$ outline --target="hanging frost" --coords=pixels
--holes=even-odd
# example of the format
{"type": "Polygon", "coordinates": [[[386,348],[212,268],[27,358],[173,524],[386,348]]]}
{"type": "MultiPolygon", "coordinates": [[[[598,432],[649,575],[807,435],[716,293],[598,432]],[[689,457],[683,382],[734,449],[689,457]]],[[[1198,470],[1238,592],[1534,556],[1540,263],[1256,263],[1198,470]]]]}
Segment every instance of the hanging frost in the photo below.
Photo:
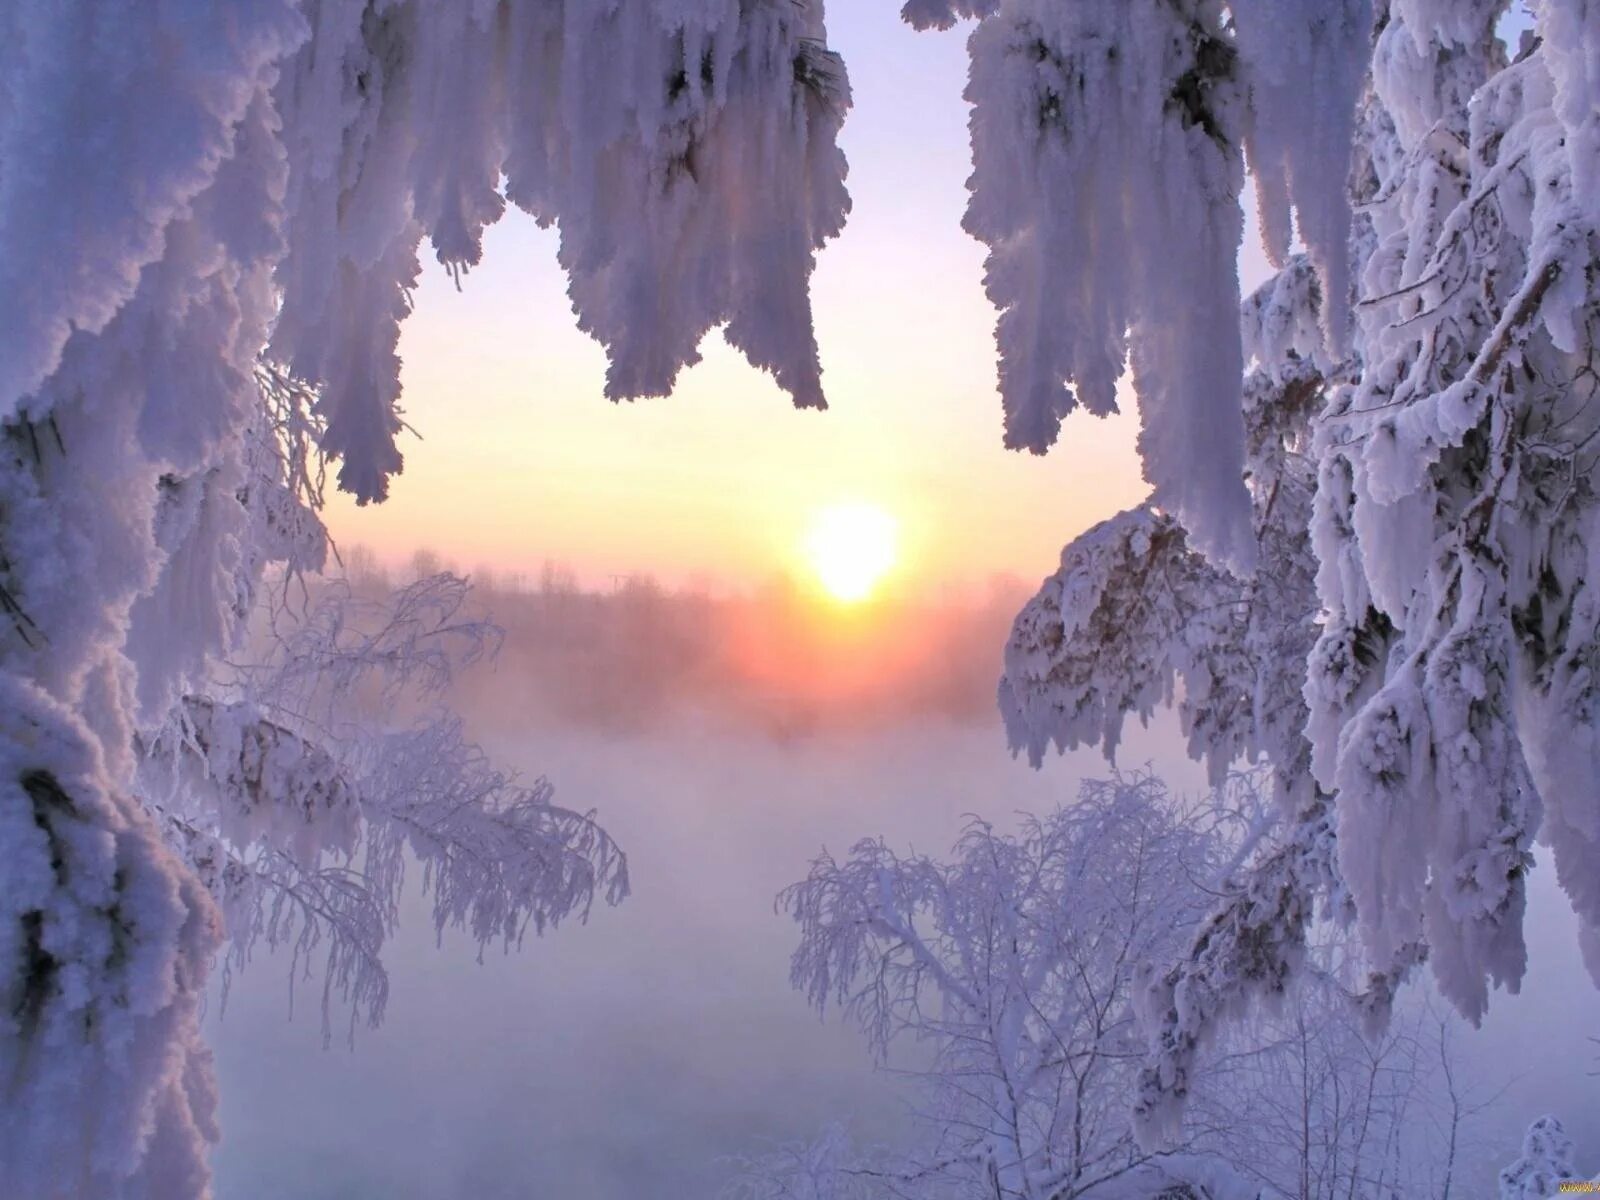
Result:
{"type": "Polygon", "coordinates": [[[1115,386],[1130,358],[1143,416],[1140,447],[1156,503],[1177,516],[1206,551],[1237,565],[1249,565],[1248,504],[1239,476],[1242,457],[1236,258],[1243,222],[1241,206],[1243,93],[1234,46],[1221,25],[1221,4],[1207,0],[1095,0],[1073,5],[1014,0],[980,23],[971,38],[973,177],[965,228],[990,247],[985,287],[1001,314],[997,331],[1007,445],[1043,454],[1056,439],[1063,417],[1080,406],[1100,416],[1116,410],[1115,386]]]}
{"type": "Polygon", "coordinates": [[[1071,5],[1034,0],[910,0],[902,16],[917,27],[945,28],[961,17],[979,19],[970,41],[973,174],[966,229],[990,247],[986,287],[1000,313],[997,335],[1007,446],[1043,453],[1056,441],[1063,418],[1080,407],[1100,416],[1116,410],[1116,382],[1130,366],[1143,417],[1140,448],[1155,507],[1176,517],[1197,549],[1235,569],[1252,566],[1239,410],[1242,355],[1234,319],[1245,150],[1255,174],[1269,255],[1279,266],[1289,257],[1296,228],[1321,281],[1323,337],[1333,353],[1344,353],[1348,329],[1350,207],[1345,187],[1374,22],[1370,0],[1089,0],[1071,5]]]}
{"type": "MultiPolygon", "coordinates": [[[[1594,682],[1600,615],[1590,581],[1596,574],[1596,266],[1600,237],[1592,210],[1594,61],[1600,28],[1583,5],[1539,4],[1537,32],[1510,62],[1494,31],[1505,6],[1495,0],[1396,0],[1378,9],[1349,175],[1356,203],[1348,247],[1359,299],[1345,349],[1325,338],[1340,300],[1307,211],[1298,215],[1307,250],[1245,307],[1247,467],[1261,570],[1249,585],[1208,570],[1180,525],[1147,509],[1115,518],[1076,542],[1014,629],[1000,698],[1013,744],[1036,758],[1049,743],[1115,745],[1123,714],[1175,702],[1194,752],[1218,770],[1237,754],[1266,754],[1276,770],[1283,822],[1241,866],[1188,955],[1151,984],[1154,1049],[1140,1110],[1157,1127],[1175,1115],[1195,1053],[1220,1016],[1278,988],[1294,968],[1307,921],[1319,910],[1359,929],[1369,972],[1361,1007],[1381,1022],[1406,976],[1427,961],[1444,995],[1474,1020],[1486,1010],[1491,986],[1517,987],[1526,965],[1521,921],[1536,839],[1548,845],[1558,878],[1579,916],[1584,955],[1600,979],[1600,752],[1594,682]],[[1260,454],[1263,412],[1282,422],[1283,467],[1275,472],[1260,454]],[[1252,597],[1291,584],[1262,619],[1252,597]],[[1260,633],[1279,623],[1294,635],[1263,644],[1260,633]],[[1297,406],[1295,380],[1312,390],[1297,406]]],[[[1231,5],[1258,102],[1269,92],[1256,21],[1287,20],[1301,6],[1231,5]]],[[[1267,234],[1283,249],[1282,195],[1267,234]]],[[[1256,108],[1254,136],[1274,135],[1256,108]]]]}
{"type": "Polygon", "coordinates": [[[1257,187],[1259,216],[1269,260],[1280,267],[1287,259],[1296,230],[1318,270],[1325,302],[1321,311],[1330,348],[1343,350],[1349,329],[1351,203],[1347,185],[1358,104],[1365,81],[1373,24],[1370,0],[1230,0],[1241,52],[1251,77],[1251,126],[1247,141],[1249,165],[1257,187]],[[1296,219],[1291,229],[1291,205],[1296,219]]]}
{"type": "Polygon", "coordinates": [[[363,501],[385,496],[389,478],[400,470],[398,326],[418,277],[420,242],[427,236],[440,262],[461,273],[479,261],[483,228],[501,215],[507,199],[561,230],[560,259],[578,320],[609,352],[607,395],[617,400],[667,393],[713,325],[804,406],[824,406],[807,286],[816,249],[840,230],[848,208],[843,159],[834,142],[850,97],[842,63],[824,47],[821,4],[786,0],[662,0],[623,7],[543,2],[438,4],[414,0],[371,6],[315,0],[305,8],[314,36],[286,67],[275,93],[290,157],[289,250],[279,274],[285,300],[271,348],[295,376],[319,387],[325,450],[342,461],[339,483],[363,501]]]}

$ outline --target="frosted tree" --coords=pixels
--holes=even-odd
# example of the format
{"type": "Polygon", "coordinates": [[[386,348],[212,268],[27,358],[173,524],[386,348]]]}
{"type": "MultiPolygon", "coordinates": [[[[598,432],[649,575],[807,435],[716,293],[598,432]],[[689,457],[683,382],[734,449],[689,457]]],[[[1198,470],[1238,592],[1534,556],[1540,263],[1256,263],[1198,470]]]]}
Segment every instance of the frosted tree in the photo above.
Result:
{"type": "Polygon", "coordinates": [[[1183,1137],[1159,1153],[1140,1148],[1135,1107],[1144,1090],[1142,1010],[1161,1002],[1161,989],[1148,986],[1150,967],[1203,932],[1216,887],[1251,850],[1272,802],[1268,771],[1232,776],[1203,803],[1183,802],[1147,773],[1085,783],[1075,802],[1006,835],[974,820],[948,860],[897,856],[880,841],[861,841],[843,863],[825,855],[779,901],[801,926],[792,979],[821,1010],[834,1005],[863,1028],[882,1063],[892,1049],[914,1091],[919,1126],[906,1146],[856,1150],[837,1126],[815,1140],[737,1161],[729,1197],[1017,1197],[1026,1200],[1173,1200],[1178,1197],[1387,1200],[1396,1195],[1447,1200],[1479,1164],[1466,1149],[1474,1124],[1499,1096],[1467,1075],[1453,1048],[1457,1018],[1413,991],[1385,1031],[1371,1032],[1349,998],[1360,960],[1323,925],[1278,1006],[1223,1029],[1194,1065],[1183,1137]]]}
{"type": "MultiPolygon", "coordinates": [[[[1216,784],[1239,757],[1267,760],[1275,804],[1238,853],[1220,888],[1222,898],[1179,967],[1156,981],[1160,1075],[1151,1075],[1140,1107],[1155,1129],[1177,1112],[1164,1101],[1187,1095],[1187,1071],[1202,1047],[1199,1033],[1251,994],[1281,995],[1288,986],[1319,914],[1346,923],[1352,910],[1339,868],[1333,798],[1311,776],[1304,666],[1316,638],[1316,567],[1304,550],[1317,481],[1308,443],[1327,380],[1340,370],[1322,352],[1317,279],[1309,260],[1300,257],[1244,305],[1245,342],[1258,366],[1244,383],[1247,465],[1259,570],[1243,580],[1195,551],[1178,521],[1148,504],[1103,523],[1066,548],[1060,570],[1018,617],[1008,648],[999,698],[1011,741],[1037,764],[1051,746],[1099,745],[1114,757],[1127,715],[1148,718],[1159,704],[1175,703],[1192,754],[1205,761],[1216,784]]],[[[1385,1004],[1393,990],[1387,979],[1374,981],[1371,1002],[1385,1004]]]]}
{"type": "MultiPolygon", "coordinates": [[[[1280,817],[1233,874],[1223,901],[1168,975],[1141,1110],[1159,1125],[1220,1016],[1286,987],[1317,909],[1359,928],[1372,969],[1364,1003],[1381,1017],[1400,981],[1426,956],[1446,994],[1470,1016],[1523,973],[1521,915],[1534,838],[1546,840],[1600,975],[1600,825],[1592,670],[1600,612],[1591,591],[1596,220],[1600,220],[1600,26],[1591,0],[1537,0],[1534,33],[1512,57],[1496,38],[1497,0],[913,0],[906,17],[925,26],[972,18],[975,176],[967,227],[989,245],[1008,441],[1042,452],[1074,408],[1109,412],[1125,365],[1139,394],[1151,507],[1098,533],[1023,621],[1008,657],[1006,707],[1019,746],[1103,736],[1119,714],[1178,696],[1201,754],[1267,753],[1279,772],[1280,817]],[[1255,174],[1268,252],[1284,266],[1253,342],[1234,326],[1245,165],[1255,174]],[[1142,598],[1132,646],[1154,670],[1130,670],[1093,651],[1120,596],[1142,598]],[[1132,587],[1157,554],[1159,597],[1132,587]]],[[[244,0],[0,2],[0,672],[0,862],[0,1087],[16,1120],[0,1131],[0,1175],[28,1195],[201,1195],[214,1118],[194,1006],[221,935],[216,907],[140,796],[137,753],[195,714],[274,564],[310,566],[320,551],[294,498],[312,482],[310,447],[361,500],[381,500],[401,466],[397,341],[424,242],[457,274],[478,262],[482,230],[512,202],[556,228],[579,324],[607,347],[613,399],[665,392],[713,324],[805,406],[824,400],[806,293],[814,255],[848,210],[836,135],[850,96],[817,0],[645,0],[621,6],[502,0],[244,0]],[[310,400],[285,407],[263,378],[299,381],[310,400]]]]}
{"type": "MultiPolygon", "coordinates": [[[[620,399],[665,391],[713,324],[806,406],[823,403],[806,295],[814,251],[840,227],[848,205],[835,135],[849,99],[842,65],[826,48],[821,0],[646,0],[621,6],[478,0],[65,1],[0,3],[0,721],[0,1106],[0,1180],[22,1197],[200,1197],[208,1191],[204,1146],[217,1135],[207,1054],[197,1035],[197,1005],[223,929],[199,865],[226,881],[242,852],[254,864],[287,826],[266,815],[225,852],[175,855],[141,793],[139,752],[181,729],[190,756],[249,786],[311,783],[323,767],[280,771],[306,729],[210,693],[217,662],[237,647],[268,568],[314,569],[322,550],[298,498],[325,458],[342,488],[377,501],[401,466],[397,338],[426,237],[440,261],[460,273],[478,261],[482,231],[510,201],[561,230],[561,261],[581,323],[610,353],[609,395],[620,399]],[[261,759],[229,775],[233,749],[261,759]],[[284,400],[285,380],[310,399],[284,400]]],[[[480,810],[527,837],[530,864],[556,821],[537,788],[525,794],[478,773],[480,810]]],[[[503,879],[502,901],[482,909],[442,899],[444,919],[498,932],[536,914],[503,879]]],[[[370,819],[374,793],[359,783],[349,795],[317,791],[316,844],[338,848],[349,802],[370,819]]],[[[178,802],[163,808],[207,839],[239,813],[196,815],[178,802]]],[[[349,928],[379,929],[383,918],[352,905],[349,928]]],[[[454,830],[461,846],[491,829],[454,830]]]]}
{"type": "Polygon", "coordinates": [[[1514,54],[1496,34],[1508,6],[1495,0],[1362,2],[916,3],[905,14],[920,25],[971,17],[974,178],[967,227],[990,246],[989,288],[1000,315],[1001,380],[1012,441],[1042,450],[1072,408],[1106,411],[1124,364],[1139,395],[1150,503],[1079,538],[1015,626],[1000,695],[1013,745],[1036,758],[1051,744],[1114,747],[1123,717],[1175,702],[1194,752],[1220,771],[1239,756],[1266,755],[1278,773],[1279,817],[1229,883],[1208,924],[1156,987],[1154,1054],[1139,1106],[1147,1133],[1170,1127],[1196,1057],[1221,1017],[1285,990],[1319,915],[1358,929],[1371,975],[1359,1002],[1380,1023],[1399,985],[1423,960],[1461,1013],[1480,1018],[1493,985],[1515,990],[1526,966],[1521,923],[1535,839],[1544,840],[1581,922],[1584,954],[1600,979],[1600,817],[1592,669],[1597,643],[1593,575],[1596,277],[1600,238],[1600,19],[1587,0],[1540,0],[1514,54]],[[1255,175],[1267,253],[1282,269],[1232,323],[1244,165],[1255,175]]]}
{"type": "MultiPolygon", "coordinates": [[[[852,1164],[834,1149],[825,1158],[835,1174],[873,1183],[887,1194],[926,1197],[977,1195],[1043,1200],[1203,1194],[1179,1189],[1231,1174],[1200,1156],[1144,1153],[1135,1142],[1130,1113],[1142,1046],[1134,1010],[1135,986],[1145,961],[1174,953],[1204,914],[1206,895],[1195,881],[1212,877],[1227,843],[1148,774],[1086,783],[1076,804],[1021,823],[1020,833],[1006,836],[980,820],[971,822],[947,861],[897,855],[881,841],[861,841],[843,862],[824,854],[778,901],[801,927],[791,979],[821,1011],[834,1004],[863,1029],[881,1059],[900,1038],[922,1042],[931,1065],[917,1072],[924,1139],[906,1161],[852,1164]]],[[[781,1161],[767,1161],[763,1170],[789,1179],[781,1161]]]]}
{"type": "Polygon", "coordinates": [[[1323,942],[1310,949],[1308,968],[1300,973],[1279,1009],[1238,1025],[1223,1038],[1218,1057],[1228,1069],[1210,1068],[1210,1083],[1191,1101],[1189,1124],[1213,1140],[1218,1153],[1265,1195],[1320,1200],[1339,1198],[1444,1200],[1475,1193],[1497,1165],[1484,1160],[1478,1135],[1505,1091],[1474,1077],[1456,1050],[1462,1021],[1416,990],[1402,999],[1386,1029],[1375,1033],[1364,1028],[1360,1013],[1349,1004],[1343,969],[1351,956],[1336,942],[1323,942]]]}
{"type": "Polygon", "coordinates": [[[1561,1185],[1582,1182],[1575,1170],[1573,1145],[1560,1121],[1551,1115],[1532,1122],[1525,1136],[1522,1156],[1501,1172],[1499,1178],[1500,1200],[1548,1200],[1566,1191],[1561,1185]]]}
{"type": "Polygon", "coordinates": [[[230,943],[227,969],[244,966],[257,943],[291,948],[291,970],[309,972],[319,951],[325,1039],[335,992],[347,1003],[352,1035],[358,1019],[380,1022],[389,991],[381,948],[395,928],[408,862],[420,866],[437,930],[462,929],[483,949],[496,941],[509,949],[568,918],[586,919],[596,899],[618,904],[629,888],[626,858],[591,815],[555,806],[552,785],[542,778],[525,785],[495,768],[442,701],[457,672],[491,650],[499,630],[464,613],[469,590],[465,579],[428,576],[381,600],[362,600],[341,584],[328,586],[301,611],[275,604],[264,656],[221,673],[210,695],[191,695],[144,750],[139,789],[181,858],[194,867],[224,911],[230,943]]]}

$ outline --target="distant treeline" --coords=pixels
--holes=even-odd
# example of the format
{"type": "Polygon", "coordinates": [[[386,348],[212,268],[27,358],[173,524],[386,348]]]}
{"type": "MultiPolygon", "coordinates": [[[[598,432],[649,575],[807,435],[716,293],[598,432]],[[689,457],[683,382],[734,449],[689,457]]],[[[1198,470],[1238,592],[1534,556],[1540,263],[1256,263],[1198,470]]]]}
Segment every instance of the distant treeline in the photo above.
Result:
{"type": "Polygon", "coordinates": [[[839,608],[779,578],[749,594],[719,595],[704,587],[667,588],[645,573],[616,578],[608,588],[584,587],[570,569],[548,563],[535,578],[453,568],[435,553],[419,552],[403,570],[387,570],[359,547],[343,554],[349,583],[367,597],[444,569],[472,578],[472,605],[506,632],[495,660],[464,675],[455,701],[480,727],[515,726],[535,717],[622,731],[648,728],[690,715],[786,738],[835,729],[869,728],[919,718],[998,723],[995,700],[1003,644],[1013,618],[1031,589],[1015,579],[995,578],[984,589],[931,597],[889,598],[855,608],[839,608]]]}

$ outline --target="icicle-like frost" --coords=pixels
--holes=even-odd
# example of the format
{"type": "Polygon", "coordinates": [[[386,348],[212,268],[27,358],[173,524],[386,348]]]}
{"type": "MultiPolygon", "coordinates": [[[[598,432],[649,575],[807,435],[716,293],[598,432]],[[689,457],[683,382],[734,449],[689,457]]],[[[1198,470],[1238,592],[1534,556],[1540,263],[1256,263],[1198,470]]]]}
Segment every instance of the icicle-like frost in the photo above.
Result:
{"type": "Polygon", "coordinates": [[[1269,256],[1281,266],[1290,253],[1295,224],[1321,280],[1323,340],[1336,358],[1348,342],[1351,212],[1347,189],[1360,93],[1366,77],[1373,16],[1370,0],[1094,0],[1069,5],[1038,0],[911,0],[902,13],[916,27],[945,28],[961,17],[979,18],[970,41],[973,173],[966,229],[990,248],[985,286],[1000,315],[997,332],[1007,446],[1043,453],[1056,441],[1063,418],[1080,407],[1100,416],[1116,410],[1116,382],[1129,367],[1141,407],[1140,447],[1155,506],[1176,516],[1195,548],[1235,570],[1254,566],[1242,469],[1239,378],[1244,365],[1234,320],[1245,147],[1256,177],[1269,256]]]}
{"type": "Polygon", "coordinates": [[[836,137],[850,98],[843,65],[825,46],[821,4],[815,0],[652,0],[623,8],[541,2],[440,5],[409,0],[372,9],[320,0],[307,6],[313,39],[285,68],[276,93],[290,156],[289,253],[279,274],[285,300],[272,351],[298,377],[320,386],[326,450],[342,460],[339,484],[362,500],[380,499],[400,467],[398,325],[408,311],[424,236],[444,264],[463,273],[480,259],[482,233],[510,200],[561,231],[560,259],[580,326],[606,347],[610,360],[606,392],[614,400],[665,394],[714,325],[805,407],[825,406],[807,286],[817,249],[840,230],[849,205],[836,137]]]}
{"type": "Polygon", "coordinates": [[[1329,348],[1341,353],[1347,340],[1349,319],[1351,214],[1348,182],[1357,109],[1369,62],[1373,15],[1370,0],[1229,0],[1251,84],[1251,127],[1246,147],[1259,198],[1258,208],[1268,257],[1277,266],[1287,261],[1293,235],[1290,213],[1320,277],[1326,302],[1321,309],[1329,348]]]}
{"type": "Polygon", "coordinates": [[[1251,565],[1248,501],[1243,485],[1236,257],[1243,226],[1241,205],[1243,90],[1234,46],[1221,25],[1221,5],[1207,0],[1093,0],[1067,5],[1036,0],[1008,0],[973,31],[970,99],[974,171],[965,228],[990,247],[985,287],[1001,314],[997,331],[1007,445],[1043,454],[1056,439],[1063,417],[1080,406],[1100,416],[1116,410],[1115,383],[1130,361],[1141,404],[1140,448],[1156,504],[1176,515],[1202,550],[1235,567],[1251,565]]]}

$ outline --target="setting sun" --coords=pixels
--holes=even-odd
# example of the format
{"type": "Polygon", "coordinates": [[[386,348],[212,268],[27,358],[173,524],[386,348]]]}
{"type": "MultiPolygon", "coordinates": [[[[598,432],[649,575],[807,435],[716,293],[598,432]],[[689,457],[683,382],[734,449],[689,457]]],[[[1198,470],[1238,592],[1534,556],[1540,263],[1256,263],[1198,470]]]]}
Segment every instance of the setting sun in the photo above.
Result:
{"type": "Polygon", "coordinates": [[[894,518],[878,506],[862,503],[832,505],[820,511],[813,520],[806,538],[805,549],[819,581],[828,594],[840,602],[853,603],[866,599],[894,564],[897,550],[898,526],[894,518]]]}

